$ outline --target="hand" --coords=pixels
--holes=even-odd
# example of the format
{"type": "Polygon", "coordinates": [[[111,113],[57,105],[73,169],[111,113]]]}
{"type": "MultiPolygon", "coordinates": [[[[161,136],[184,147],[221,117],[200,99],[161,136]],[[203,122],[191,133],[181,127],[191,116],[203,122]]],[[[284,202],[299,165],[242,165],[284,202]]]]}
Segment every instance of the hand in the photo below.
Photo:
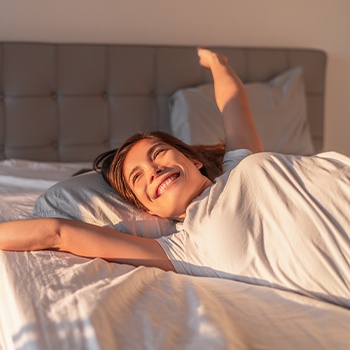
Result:
{"type": "Polygon", "coordinates": [[[227,65],[228,63],[228,59],[225,55],[211,51],[200,46],[197,50],[198,55],[200,59],[200,63],[203,67],[210,68],[215,64],[222,64],[227,65]]]}

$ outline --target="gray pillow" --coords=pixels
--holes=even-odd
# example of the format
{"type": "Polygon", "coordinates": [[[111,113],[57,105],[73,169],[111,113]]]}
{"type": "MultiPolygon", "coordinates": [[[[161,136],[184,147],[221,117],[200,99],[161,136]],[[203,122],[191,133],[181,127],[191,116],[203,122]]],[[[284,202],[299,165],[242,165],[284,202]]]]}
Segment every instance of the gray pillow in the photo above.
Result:
{"type": "MultiPolygon", "coordinates": [[[[245,84],[253,117],[264,146],[264,150],[289,154],[309,155],[315,153],[308,125],[306,106],[306,98],[304,88],[302,67],[296,67],[276,77],[265,83],[249,83],[245,84]]],[[[206,84],[200,86],[178,90],[170,99],[170,117],[172,132],[176,137],[189,144],[214,144],[224,140],[224,132],[220,112],[215,101],[213,84],[206,84]]]]}
{"type": "Polygon", "coordinates": [[[176,222],[169,220],[156,217],[139,210],[122,199],[104,180],[101,174],[95,172],[91,172],[82,175],[76,176],[60,182],[51,187],[36,200],[33,211],[33,216],[38,218],[47,217],[56,217],[77,220],[115,229],[119,231],[140,236],[157,238],[163,235],[167,235],[175,232],[175,226],[176,222]]]}

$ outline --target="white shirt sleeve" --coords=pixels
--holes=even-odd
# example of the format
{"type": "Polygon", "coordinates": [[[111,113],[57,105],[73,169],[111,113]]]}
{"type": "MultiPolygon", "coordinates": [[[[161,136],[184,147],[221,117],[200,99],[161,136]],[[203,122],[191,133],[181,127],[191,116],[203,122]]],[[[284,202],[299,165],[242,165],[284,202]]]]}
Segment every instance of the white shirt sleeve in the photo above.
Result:
{"type": "Polygon", "coordinates": [[[224,173],[230,171],[238,165],[238,163],[246,157],[252,154],[251,150],[245,149],[239,149],[231,151],[225,153],[223,161],[223,169],[224,173]]]}

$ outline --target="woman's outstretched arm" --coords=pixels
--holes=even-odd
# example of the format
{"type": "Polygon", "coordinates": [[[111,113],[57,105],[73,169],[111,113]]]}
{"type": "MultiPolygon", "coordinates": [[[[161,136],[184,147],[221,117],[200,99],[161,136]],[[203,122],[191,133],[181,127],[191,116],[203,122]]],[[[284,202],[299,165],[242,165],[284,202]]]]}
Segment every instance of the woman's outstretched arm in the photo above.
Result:
{"type": "Polygon", "coordinates": [[[263,151],[262,143],[255,126],[250,109],[246,90],[242,82],[229,65],[226,56],[219,54],[203,48],[199,48],[198,53],[201,65],[211,70],[213,77],[216,102],[222,114],[225,133],[225,137],[226,151],[234,150],[240,148],[245,148],[250,150],[254,153],[263,151]]]}
{"type": "Polygon", "coordinates": [[[82,222],[64,219],[52,218],[44,219],[23,220],[0,223],[0,250],[22,251],[45,250],[55,250],[69,252],[80,256],[94,258],[101,258],[113,262],[123,263],[138,266],[158,267],[164,270],[176,271],[156,240],[130,235],[113,230],[82,222]]]}

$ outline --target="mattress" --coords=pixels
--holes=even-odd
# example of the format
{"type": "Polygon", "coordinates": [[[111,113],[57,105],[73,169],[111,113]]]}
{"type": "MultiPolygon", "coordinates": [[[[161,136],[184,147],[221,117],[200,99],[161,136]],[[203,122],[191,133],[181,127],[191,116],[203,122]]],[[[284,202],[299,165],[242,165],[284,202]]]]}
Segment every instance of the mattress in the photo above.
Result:
{"type": "MultiPolygon", "coordinates": [[[[17,252],[0,251],[0,339],[1,349],[213,349],[348,349],[350,342],[350,310],[290,292],[221,279],[187,276],[152,268],[140,267],[107,262],[101,259],[89,259],[55,251],[17,252]]],[[[84,163],[52,163],[17,160],[0,161],[0,194],[1,198],[0,221],[31,218],[34,204],[39,195],[57,182],[71,177],[76,171],[92,165],[84,163]]]]}

